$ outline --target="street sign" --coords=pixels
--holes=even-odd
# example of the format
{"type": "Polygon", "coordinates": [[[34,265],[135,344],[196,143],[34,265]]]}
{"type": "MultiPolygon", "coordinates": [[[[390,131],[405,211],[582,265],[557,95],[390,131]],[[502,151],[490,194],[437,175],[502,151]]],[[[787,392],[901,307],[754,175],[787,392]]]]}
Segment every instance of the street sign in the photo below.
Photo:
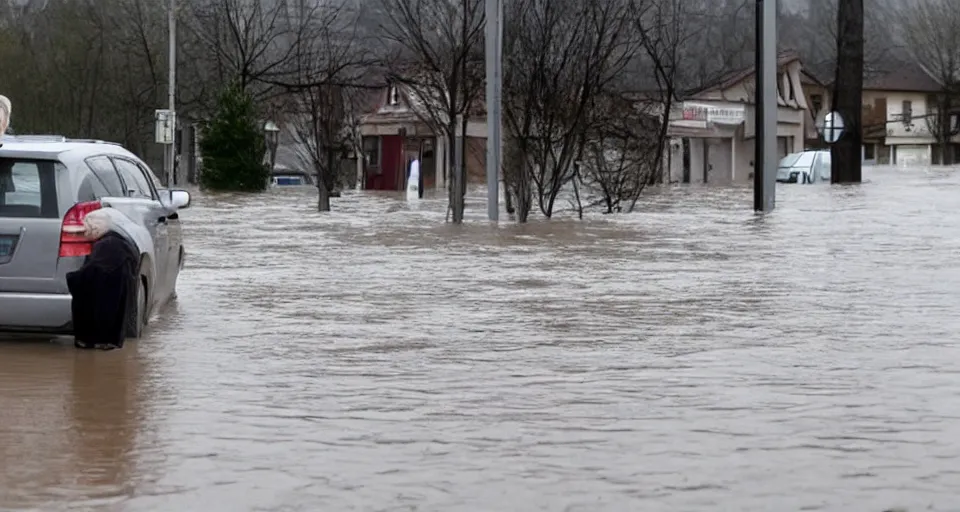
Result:
{"type": "Polygon", "coordinates": [[[161,144],[174,144],[175,120],[175,112],[165,109],[155,111],[155,142],[161,144]]]}
{"type": "Polygon", "coordinates": [[[844,122],[842,117],[839,112],[834,111],[826,114],[823,123],[819,126],[819,130],[825,141],[829,144],[835,144],[844,133],[844,122]]]}

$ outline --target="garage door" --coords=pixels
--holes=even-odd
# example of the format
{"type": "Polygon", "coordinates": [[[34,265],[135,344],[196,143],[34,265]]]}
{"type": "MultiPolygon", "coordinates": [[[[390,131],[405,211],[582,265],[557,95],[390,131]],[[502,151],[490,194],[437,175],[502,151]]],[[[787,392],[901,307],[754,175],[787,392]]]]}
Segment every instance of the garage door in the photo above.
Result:
{"type": "Polygon", "coordinates": [[[901,166],[922,166],[930,164],[930,157],[929,146],[923,145],[898,145],[895,150],[896,165],[901,166]]]}

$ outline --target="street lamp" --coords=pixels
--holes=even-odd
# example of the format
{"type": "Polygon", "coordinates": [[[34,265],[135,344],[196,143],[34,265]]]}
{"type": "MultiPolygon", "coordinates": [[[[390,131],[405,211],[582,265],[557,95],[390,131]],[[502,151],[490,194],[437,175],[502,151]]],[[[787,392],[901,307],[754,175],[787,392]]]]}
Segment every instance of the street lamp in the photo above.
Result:
{"type": "Polygon", "coordinates": [[[277,149],[279,142],[279,136],[280,128],[272,121],[267,121],[264,126],[265,137],[269,153],[269,160],[270,172],[272,173],[274,169],[277,149]]]}
{"type": "Polygon", "coordinates": [[[176,13],[177,4],[176,0],[169,0],[168,13],[168,99],[169,117],[171,125],[170,138],[168,145],[164,148],[165,162],[164,172],[167,180],[167,186],[173,186],[176,182],[176,148],[174,144],[175,139],[179,138],[176,132],[176,60],[177,54],[176,50],[177,32],[176,24],[177,20],[176,13]]]}
{"type": "Polygon", "coordinates": [[[497,223],[499,215],[499,179],[502,160],[502,74],[503,0],[485,0],[485,51],[486,73],[487,137],[487,151],[486,170],[488,190],[488,219],[497,223]]]}
{"type": "Polygon", "coordinates": [[[754,211],[768,213],[775,208],[776,176],[778,163],[777,156],[777,135],[778,117],[777,94],[777,70],[778,66],[777,47],[777,0],[756,0],[755,13],[755,85],[754,112],[755,116],[754,129],[754,211]]]}

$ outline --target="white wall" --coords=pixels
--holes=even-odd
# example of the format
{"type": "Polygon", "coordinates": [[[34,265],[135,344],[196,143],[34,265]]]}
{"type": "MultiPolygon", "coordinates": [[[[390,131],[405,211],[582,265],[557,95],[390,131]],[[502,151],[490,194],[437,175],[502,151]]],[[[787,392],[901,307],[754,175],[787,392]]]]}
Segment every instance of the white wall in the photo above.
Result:
{"type": "Polygon", "coordinates": [[[734,172],[734,183],[745,183],[751,181],[750,175],[754,172],[754,168],[751,164],[755,156],[755,139],[738,141],[736,148],[736,168],[734,172]]]}
{"type": "Polygon", "coordinates": [[[903,144],[893,147],[893,156],[895,165],[902,166],[923,166],[930,165],[932,158],[932,146],[928,145],[906,145],[903,144]]]}
{"type": "Polygon", "coordinates": [[[928,144],[934,142],[925,117],[929,112],[926,102],[926,93],[887,92],[887,145],[906,143],[906,142],[893,141],[889,138],[929,138],[928,144]],[[912,126],[909,130],[900,120],[903,113],[903,101],[912,101],[912,126]]]}
{"type": "Polygon", "coordinates": [[[703,183],[704,156],[705,139],[695,138],[689,139],[690,157],[690,183],[703,183]]]}
{"type": "Polygon", "coordinates": [[[664,165],[668,166],[667,169],[667,178],[670,183],[682,183],[683,177],[683,146],[681,138],[671,138],[669,144],[669,157],[665,157],[664,165]]]}
{"type": "Polygon", "coordinates": [[[722,185],[730,184],[732,180],[731,170],[733,165],[732,158],[732,138],[726,138],[724,139],[707,139],[707,143],[709,148],[708,161],[708,177],[707,181],[709,184],[722,185]]]}

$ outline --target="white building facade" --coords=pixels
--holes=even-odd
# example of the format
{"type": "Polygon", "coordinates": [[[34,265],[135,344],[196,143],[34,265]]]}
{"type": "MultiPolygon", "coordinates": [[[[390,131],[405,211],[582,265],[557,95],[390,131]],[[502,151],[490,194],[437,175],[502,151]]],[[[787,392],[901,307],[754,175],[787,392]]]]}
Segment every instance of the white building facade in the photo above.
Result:
{"type": "MultiPolygon", "coordinates": [[[[723,184],[745,183],[752,180],[755,141],[754,114],[755,73],[751,69],[732,74],[715,85],[702,90],[683,101],[672,114],[668,133],[672,139],[669,165],[671,182],[723,184]]],[[[799,58],[794,55],[782,55],[778,63],[778,109],[777,140],[779,157],[805,149],[805,140],[816,134],[802,82],[802,67],[799,58]]]]}

